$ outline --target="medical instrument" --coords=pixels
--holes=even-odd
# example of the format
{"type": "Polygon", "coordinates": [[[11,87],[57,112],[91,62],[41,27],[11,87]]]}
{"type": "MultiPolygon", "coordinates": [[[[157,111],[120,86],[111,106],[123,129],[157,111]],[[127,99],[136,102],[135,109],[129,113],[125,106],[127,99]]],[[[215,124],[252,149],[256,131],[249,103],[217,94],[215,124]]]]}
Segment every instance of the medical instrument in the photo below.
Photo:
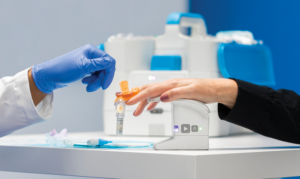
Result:
{"type": "Polygon", "coordinates": [[[101,139],[90,139],[85,143],[75,143],[74,146],[77,147],[84,146],[88,147],[105,148],[124,148],[137,147],[141,147],[152,146],[152,143],[146,142],[127,141],[113,141],[101,139]]]}
{"type": "MultiPolygon", "coordinates": [[[[129,141],[110,141],[102,142],[104,141],[97,143],[99,142],[95,141],[99,139],[93,139],[92,138],[93,142],[89,141],[88,142],[84,142],[74,143],[74,145],[73,146],[77,148],[86,148],[86,147],[90,148],[94,148],[111,149],[116,149],[123,148],[121,149],[139,148],[145,148],[143,147],[151,148],[153,147],[153,143],[149,142],[145,142],[129,141]],[[110,143],[107,143],[108,142],[110,143]],[[97,145],[98,144],[100,145],[97,145]]],[[[100,140],[102,140],[101,138],[100,140]]]]}
{"type": "MultiPolygon", "coordinates": [[[[209,111],[208,107],[204,104],[194,100],[190,100],[180,99],[172,102],[172,112],[173,132],[172,137],[168,139],[154,144],[154,149],[161,150],[169,150],[173,149],[184,150],[209,149],[209,111]]],[[[148,98],[147,101],[150,102],[160,102],[160,96],[155,98],[148,98]]]]}
{"type": "Polygon", "coordinates": [[[107,147],[142,147],[152,145],[152,143],[146,142],[127,141],[111,141],[100,139],[91,139],[87,141],[87,146],[92,147],[102,147],[100,146],[107,147]]]}
{"type": "Polygon", "coordinates": [[[122,135],[123,133],[123,122],[125,115],[125,101],[123,99],[119,99],[115,102],[116,112],[117,121],[116,130],[116,134],[118,135],[122,135]]]}
{"type": "MultiPolygon", "coordinates": [[[[165,27],[164,34],[154,37],[145,37],[122,34],[120,34],[109,37],[107,41],[99,46],[113,57],[118,59],[117,68],[115,75],[115,79],[111,86],[112,90],[104,91],[104,104],[109,104],[113,99],[115,91],[118,91],[118,81],[127,80],[131,86],[140,86],[176,78],[223,78],[234,77],[258,84],[258,79],[261,84],[270,85],[274,84],[272,60],[268,50],[261,40],[255,40],[252,33],[248,31],[233,31],[219,32],[214,36],[207,34],[205,19],[200,14],[188,13],[181,13],[177,12],[169,14],[165,27]],[[191,27],[191,36],[184,35],[181,31],[181,27],[191,27]],[[262,65],[254,70],[249,67],[255,68],[257,61],[262,65]],[[264,78],[260,78],[262,73],[270,73],[264,78]],[[249,54],[251,50],[255,51],[251,54],[249,54]],[[255,72],[260,69],[260,73],[255,72]],[[253,60],[254,57],[258,60],[253,60]]],[[[126,122],[122,131],[123,135],[148,136],[171,136],[173,131],[169,128],[172,124],[172,108],[170,103],[159,103],[153,111],[144,111],[140,116],[138,121],[132,114],[138,105],[126,106],[125,116],[126,114],[126,122]]],[[[218,115],[218,108],[216,103],[206,104],[210,110],[210,125],[209,136],[224,136],[236,133],[251,133],[252,131],[229,123],[220,119],[218,115]]],[[[116,110],[110,105],[104,105],[103,111],[104,127],[105,134],[116,135],[115,125],[117,121],[111,119],[116,110]]]]}
{"type": "Polygon", "coordinates": [[[53,90],[64,87],[71,83],[84,78],[82,81],[84,84],[88,84],[86,89],[89,92],[95,91],[101,87],[104,89],[108,88],[111,83],[114,76],[115,68],[115,60],[110,56],[103,51],[99,49],[92,45],[86,45],[75,50],[63,55],[53,59],[34,66],[32,69],[32,75],[35,83],[39,90],[43,92],[48,94],[52,92],[53,90]],[[87,75],[91,75],[92,76],[84,77],[87,75]]]}
{"type": "Polygon", "coordinates": [[[102,139],[90,139],[87,141],[87,145],[91,147],[100,146],[102,146],[109,143],[112,143],[112,141],[110,141],[102,139]]]}
{"type": "Polygon", "coordinates": [[[139,88],[133,88],[130,92],[129,88],[128,83],[127,81],[122,81],[119,83],[121,90],[121,94],[116,94],[117,97],[114,103],[115,108],[116,112],[117,121],[116,130],[116,134],[118,135],[122,135],[123,133],[123,122],[125,115],[125,102],[133,97],[139,93],[139,88]]]}
{"type": "Polygon", "coordinates": [[[54,128],[52,131],[46,134],[45,135],[45,139],[46,143],[50,145],[51,146],[73,146],[74,143],[72,139],[68,137],[67,133],[67,129],[63,129],[59,134],[54,128]]]}

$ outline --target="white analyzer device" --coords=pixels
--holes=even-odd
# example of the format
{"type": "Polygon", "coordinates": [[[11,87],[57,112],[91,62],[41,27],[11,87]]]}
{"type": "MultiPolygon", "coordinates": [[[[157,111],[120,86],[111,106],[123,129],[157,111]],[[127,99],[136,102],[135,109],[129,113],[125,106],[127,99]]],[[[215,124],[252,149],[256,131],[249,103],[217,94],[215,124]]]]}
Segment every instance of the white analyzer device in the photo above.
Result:
{"type": "MultiPolygon", "coordinates": [[[[209,149],[209,108],[204,104],[200,102],[193,100],[179,99],[171,102],[172,106],[172,122],[173,132],[172,137],[168,139],[154,144],[154,149],[159,150],[205,150],[209,149]]],[[[148,102],[160,102],[160,98],[158,97],[152,99],[148,99],[148,102]]]]}
{"type": "MultiPolygon", "coordinates": [[[[255,40],[251,32],[241,32],[237,31],[227,32],[219,32],[214,36],[207,34],[206,26],[204,18],[199,14],[174,12],[168,16],[164,34],[157,36],[137,36],[121,34],[111,36],[105,43],[99,45],[98,47],[106,52],[116,59],[116,70],[114,79],[109,90],[104,91],[103,119],[104,123],[104,132],[108,135],[116,135],[116,130],[115,109],[113,103],[115,99],[115,92],[119,91],[119,86],[118,82],[124,80],[128,81],[130,87],[137,87],[148,84],[161,82],[169,79],[184,78],[221,78],[225,77],[221,69],[219,61],[225,55],[230,53],[222,53],[222,45],[237,46],[242,48],[229,48],[235,53],[226,59],[231,59],[235,54],[239,54],[239,64],[244,64],[243,60],[248,54],[244,53],[240,50],[245,48],[256,49],[260,47],[259,41],[255,40]],[[182,33],[181,27],[191,27],[191,35],[187,36],[182,33]]],[[[132,136],[172,136],[173,132],[170,127],[172,123],[172,117],[171,104],[163,103],[159,103],[155,109],[150,112],[146,110],[137,118],[132,115],[137,106],[126,106],[125,118],[123,126],[123,135],[132,136]]],[[[226,136],[232,134],[253,132],[249,130],[222,120],[218,117],[217,103],[207,104],[210,114],[209,136],[213,137],[226,136]]],[[[261,68],[266,70],[270,67],[263,67],[261,68]]],[[[266,56],[263,52],[261,56],[266,56]]]]}
{"type": "MultiPolygon", "coordinates": [[[[172,124],[172,110],[171,103],[159,103],[154,110],[150,111],[144,110],[144,112],[138,117],[133,116],[133,114],[136,109],[138,104],[130,106],[126,106],[125,116],[126,116],[123,124],[123,128],[122,135],[133,136],[172,136],[172,131],[170,127],[172,124]]],[[[156,71],[144,70],[142,71],[133,71],[126,73],[123,75],[117,73],[113,82],[110,87],[114,90],[106,90],[104,94],[104,103],[108,105],[104,105],[104,125],[105,133],[109,135],[116,135],[116,130],[115,128],[116,124],[116,120],[114,120],[115,112],[115,107],[113,106],[113,102],[115,99],[115,92],[120,90],[119,87],[118,81],[128,80],[130,87],[136,87],[152,83],[163,82],[163,81],[175,78],[188,78],[188,71],[156,71]]]]}

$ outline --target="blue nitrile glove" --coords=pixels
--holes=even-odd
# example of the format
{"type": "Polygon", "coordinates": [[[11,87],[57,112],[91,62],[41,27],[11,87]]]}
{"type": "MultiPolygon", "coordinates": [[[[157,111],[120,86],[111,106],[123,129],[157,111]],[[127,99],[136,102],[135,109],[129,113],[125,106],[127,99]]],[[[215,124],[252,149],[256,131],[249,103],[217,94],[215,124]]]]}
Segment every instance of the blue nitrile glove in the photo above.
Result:
{"type": "Polygon", "coordinates": [[[84,78],[81,83],[88,84],[86,88],[87,92],[91,92],[95,91],[101,87],[105,90],[109,87],[113,79],[115,70],[115,60],[110,56],[103,51],[99,49],[92,45],[89,44],[82,47],[63,55],[53,59],[40,64],[36,65],[32,68],[32,72],[33,78],[37,87],[43,92],[48,94],[52,92],[53,90],[64,87],[71,83],[84,78]],[[92,76],[84,77],[87,75],[91,75],[92,76]]]}

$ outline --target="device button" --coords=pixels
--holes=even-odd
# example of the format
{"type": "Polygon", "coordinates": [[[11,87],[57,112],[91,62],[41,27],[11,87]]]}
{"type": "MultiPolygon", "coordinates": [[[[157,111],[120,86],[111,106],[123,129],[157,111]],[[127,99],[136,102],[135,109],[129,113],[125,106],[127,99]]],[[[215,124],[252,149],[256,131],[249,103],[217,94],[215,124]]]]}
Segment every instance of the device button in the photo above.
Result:
{"type": "Polygon", "coordinates": [[[198,132],[198,126],[197,125],[193,125],[192,128],[192,132],[198,132]]]}
{"type": "Polygon", "coordinates": [[[188,124],[182,124],[181,127],[181,133],[190,133],[190,125],[188,124]]]}
{"type": "Polygon", "coordinates": [[[156,108],[152,110],[151,109],[150,113],[155,114],[162,114],[163,113],[163,109],[161,108],[156,108]]]}

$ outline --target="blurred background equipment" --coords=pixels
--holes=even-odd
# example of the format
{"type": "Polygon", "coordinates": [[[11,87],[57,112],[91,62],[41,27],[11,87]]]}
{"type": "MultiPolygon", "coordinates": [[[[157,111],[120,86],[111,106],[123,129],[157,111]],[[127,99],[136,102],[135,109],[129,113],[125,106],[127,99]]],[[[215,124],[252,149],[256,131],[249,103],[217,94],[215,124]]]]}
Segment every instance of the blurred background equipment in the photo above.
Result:
{"type": "MultiPolygon", "coordinates": [[[[255,40],[252,33],[248,31],[226,31],[218,32],[216,36],[207,34],[207,28],[203,15],[192,13],[173,12],[168,15],[165,27],[165,32],[157,37],[151,36],[135,36],[132,34],[119,34],[110,36],[106,42],[97,46],[117,60],[115,77],[109,90],[104,91],[104,104],[103,108],[104,130],[107,135],[116,135],[116,130],[117,122],[114,118],[115,110],[111,102],[114,100],[114,93],[120,91],[119,86],[119,82],[123,80],[127,80],[130,87],[136,87],[152,83],[162,82],[169,79],[184,78],[236,78],[251,82],[260,85],[275,86],[275,80],[271,52],[269,48],[263,44],[262,40],[255,40]],[[185,35],[184,28],[190,28],[190,35],[185,35]]],[[[126,118],[122,124],[122,134],[134,136],[171,136],[173,131],[172,113],[174,113],[171,103],[159,103],[153,111],[145,110],[138,118],[132,115],[138,104],[126,107],[126,111],[123,111],[126,118]]],[[[240,133],[248,133],[251,131],[219,119],[217,108],[217,103],[207,104],[210,110],[209,125],[209,136],[214,137],[240,133]]]]}

